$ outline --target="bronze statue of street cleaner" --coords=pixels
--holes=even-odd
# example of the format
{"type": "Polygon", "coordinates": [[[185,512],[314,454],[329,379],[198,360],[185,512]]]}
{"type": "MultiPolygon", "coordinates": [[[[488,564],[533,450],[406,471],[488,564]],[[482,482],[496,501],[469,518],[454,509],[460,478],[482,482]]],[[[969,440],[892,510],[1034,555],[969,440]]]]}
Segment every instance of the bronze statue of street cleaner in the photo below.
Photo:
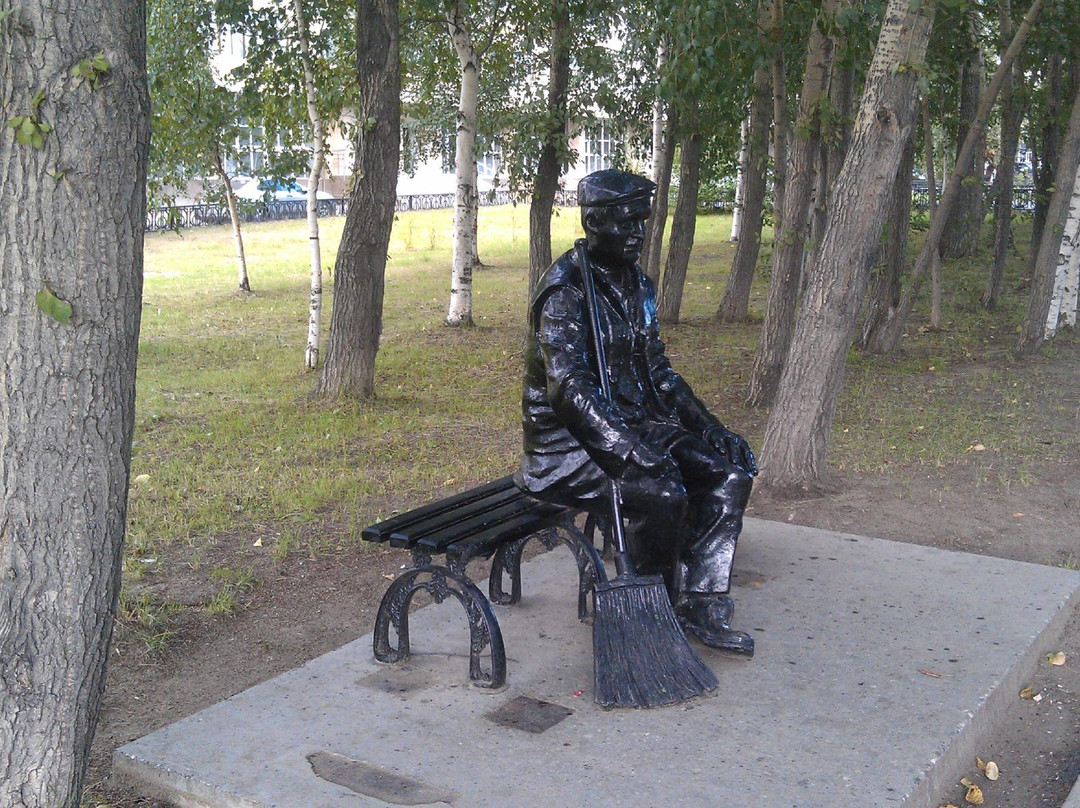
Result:
{"type": "MultiPolygon", "coordinates": [[[[598,692],[601,686],[601,645],[635,642],[635,631],[648,630],[641,615],[652,608],[663,623],[673,610],[680,627],[709,646],[749,657],[754,653],[754,639],[729,625],[734,607],[728,592],[736,545],[757,465],[749,445],[712,415],[668,362],[657,326],[655,289],[637,265],[655,184],[634,174],[607,169],[582,178],[578,191],[586,239],[557,260],[539,280],[530,306],[523,402],[524,453],[517,479],[520,486],[538,498],[581,507],[621,526],[620,503],[627,521],[626,552],[615,555],[620,578],[654,576],[665,603],[652,603],[635,619],[622,614],[622,639],[596,635],[598,692]]],[[[639,695],[610,693],[607,703],[631,703],[639,707],[681,700],[697,693],[667,699],[666,684],[639,683],[639,695]]],[[[627,660],[615,678],[635,676],[643,660],[627,660]]],[[[702,691],[716,686],[712,683],[683,683],[684,689],[702,691]]],[[[601,624],[605,590],[597,592],[597,624],[601,624]]],[[[628,609],[632,595],[624,594],[618,611],[628,609]]],[[[704,667],[687,645],[685,651],[704,667]]]]}

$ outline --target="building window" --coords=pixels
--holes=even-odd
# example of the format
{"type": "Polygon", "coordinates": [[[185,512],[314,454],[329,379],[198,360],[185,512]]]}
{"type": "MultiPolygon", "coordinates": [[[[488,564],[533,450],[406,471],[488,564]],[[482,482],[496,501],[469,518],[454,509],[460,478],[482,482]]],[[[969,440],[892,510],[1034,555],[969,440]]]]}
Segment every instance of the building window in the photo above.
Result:
{"type": "Polygon", "coordinates": [[[501,148],[500,144],[496,142],[491,144],[489,148],[477,157],[477,169],[478,177],[490,180],[495,178],[499,170],[501,163],[501,148]]]}
{"type": "Polygon", "coordinates": [[[607,120],[603,120],[588,128],[584,134],[583,156],[586,173],[610,168],[616,147],[616,142],[612,133],[611,125],[607,120]]]}

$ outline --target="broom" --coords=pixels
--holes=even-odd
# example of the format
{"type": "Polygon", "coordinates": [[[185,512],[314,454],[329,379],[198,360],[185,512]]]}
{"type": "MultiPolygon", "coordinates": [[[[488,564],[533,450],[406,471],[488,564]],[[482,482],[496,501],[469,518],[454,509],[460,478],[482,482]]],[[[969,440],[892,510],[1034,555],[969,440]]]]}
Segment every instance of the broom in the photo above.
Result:
{"type": "MultiPolygon", "coordinates": [[[[617,578],[596,584],[593,631],[594,647],[594,701],[604,707],[653,707],[675,704],[716,688],[719,683],[712,672],[691,648],[676,618],[661,575],[637,576],[627,546],[622,519],[621,498],[617,479],[609,479],[617,578]]],[[[591,335],[602,393],[607,400],[612,400],[595,290],[585,240],[578,240],[575,245],[577,262],[581,272],[591,335]]]]}

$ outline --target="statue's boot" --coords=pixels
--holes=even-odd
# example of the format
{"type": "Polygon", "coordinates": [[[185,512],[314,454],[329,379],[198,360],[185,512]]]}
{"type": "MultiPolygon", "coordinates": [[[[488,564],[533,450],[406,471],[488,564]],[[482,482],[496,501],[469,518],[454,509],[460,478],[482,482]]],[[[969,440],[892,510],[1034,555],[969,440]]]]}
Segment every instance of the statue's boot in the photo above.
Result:
{"type": "Polygon", "coordinates": [[[733,614],[734,606],[732,599],[727,594],[709,593],[683,593],[677,599],[675,605],[675,613],[684,631],[691,634],[707,646],[747,657],[753,657],[755,645],[754,640],[749,634],[731,628],[729,622],[733,614]]]}

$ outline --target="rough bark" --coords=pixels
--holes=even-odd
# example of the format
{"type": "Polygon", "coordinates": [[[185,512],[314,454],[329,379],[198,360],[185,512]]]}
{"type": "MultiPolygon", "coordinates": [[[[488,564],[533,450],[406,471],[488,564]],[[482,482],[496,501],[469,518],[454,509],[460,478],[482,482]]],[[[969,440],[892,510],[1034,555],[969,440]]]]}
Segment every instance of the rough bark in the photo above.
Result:
{"type": "Polygon", "coordinates": [[[530,298],[537,281],[552,262],[551,239],[551,219],[562,167],[560,155],[566,153],[567,127],[567,97],[570,68],[570,21],[568,0],[553,0],[551,7],[552,17],[547,116],[545,120],[540,154],[530,207],[530,243],[529,292],[530,298]]]}
{"type": "Polygon", "coordinates": [[[142,296],[142,254],[149,119],[145,56],[145,5],[137,0],[22,0],[0,23],[5,53],[0,59],[0,104],[7,115],[31,113],[30,99],[42,89],[46,94],[33,111],[36,121],[50,126],[39,147],[17,141],[10,127],[0,135],[0,445],[0,805],[49,808],[78,806],[105,677],[108,648],[118,596],[126,514],[134,409],[136,360],[142,296]],[[94,87],[72,75],[73,66],[100,52],[110,63],[94,87]],[[71,310],[48,309],[63,300],[71,310]]]}
{"type": "MultiPolygon", "coordinates": [[[[1015,91],[1017,80],[1023,80],[1021,72],[1015,64],[1004,81],[1001,93],[1001,122],[1000,149],[991,196],[994,206],[994,242],[992,262],[980,303],[989,310],[996,309],[1003,283],[1005,262],[1012,239],[1012,212],[1016,155],[1018,150],[1021,123],[1025,106],[1016,99],[1015,91]]],[[[999,0],[1000,31],[1003,39],[1008,39],[1012,34],[1011,0],[999,0]]]]}
{"type": "Polygon", "coordinates": [[[702,136],[696,124],[680,138],[681,155],[679,196],[672,222],[672,231],[658,303],[658,319],[663,323],[677,323],[688,265],[695,235],[702,146],[702,136]]]}
{"type": "MultiPolygon", "coordinates": [[[[914,132],[905,147],[897,174],[887,219],[878,272],[873,275],[867,299],[865,316],[858,347],[863,348],[876,323],[885,316],[886,312],[899,303],[901,291],[901,275],[905,264],[910,227],[910,215],[912,196],[911,178],[914,160],[914,138],[914,132]]],[[[931,180],[930,191],[931,211],[935,203],[936,194],[931,180]]],[[[923,103],[923,125],[928,122],[927,109],[923,103]]]]}
{"type": "Polygon", "coordinates": [[[472,326],[472,280],[474,267],[478,264],[477,245],[477,173],[475,147],[479,85],[479,56],[466,25],[466,12],[464,0],[460,0],[447,9],[446,20],[448,31],[458,59],[460,74],[460,91],[457,118],[455,159],[456,163],[455,176],[456,187],[453,232],[453,251],[450,300],[445,324],[449,326],[472,326]]]}
{"type": "MultiPolygon", "coordinates": [[[[1056,172],[1056,160],[1060,150],[1061,130],[1059,107],[1063,99],[1063,55],[1056,50],[1049,55],[1044,82],[1047,101],[1043,124],[1035,138],[1037,145],[1031,143],[1032,153],[1035,209],[1033,214],[1031,244],[1036,246],[1041,241],[1056,172]]],[[[1034,246],[1029,254],[1028,275],[1034,275],[1038,251],[1034,246]]]]}
{"type": "MultiPolygon", "coordinates": [[[[940,254],[945,258],[954,259],[973,254],[977,246],[984,210],[982,195],[982,185],[985,150],[985,128],[976,141],[976,146],[963,166],[957,166],[968,180],[961,183],[956,200],[951,209],[941,241],[940,254]]],[[[984,82],[984,58],[976,36],[974,14],[968,16],[968,52],[961,71],[958,125],[956,133],[956,154],[960,153],[968,131],[976,116],[984,82]]]]}
{"type": "Polygon", "coordinates": [[[395,206],[400,139],[400,84],[397,0],[357,0],[357,54],[358,88],[357,120],[367,123],[358,128],[352,192],[335,265],[333,307],[326,357],[315,392],[327,397],[348,396],[366,398],[374,394],[375,361],[381,330],[386,257],[395,206]]]}
{"type": "MultiPolygon", "coordinates": [[[[855,72],[854,60],[842,58],[848,42],[838,31],[830,35],[830,48],[832,55],[828,84],[829,108],[832,112],[829,130],[822,132],[821,151],[817,173],[817,184],[814,194],[814,207],[810,238],[814,250],[807,250],[803,263],[804,270],[801,288],[805,290],[806,268],[813,264],[814,254],[821,242],[827,217],[829,190],[834,184],[845,158],[851,134],[851,122],[853,115],[855,72]]],[[[848,0],[844,0],[836,6],[838,11],[851,4],[848,0]]]]}
{"type": "Polygon", "coordinates": [[[215,153],[215,170],[222,183],[231,225],[237,262],[238,278],[238,290],[246,292],[251,291],[246,261],[246,255],[243,242],[241,224],[236,197],[234,193],[230,177],[226,169],[220,148],[216,148],[215,153]]]}
{"type": "MultiPolygon", "coordinates": [[[[928,169],[928,214],[931,219],[936,211],[937,201],[936,175],[933,169],[934,151],[932,123],[927,99],[923,98],[922,109],[922,124],[924,147],[924,159],[928,169]]],[[[931,255],[931,304],[930,327],[936,329],[941,327],[941,309],[943,293],[943,283],[940,250],[931,255]]],[[[911,188],[908,180],[906,190],[907,204],[903,226],[905,231],[910,229],[910,208],[911,188]]],[[[900,301],[899,269],[895,277],[895,293],[889,297],[889,307],[895,307],[900,301]]],[[[912,161],[907,164],[907,173],[900,176],[910,178],[912,171],[912,161]]],[[[907,239],[904,235],[905,253],[907,239]]]]}
{"type": "Polygon", "coordinates": [[[1062,237],[1067,218],[1080,159],[1080,84],[1078,84],[1072,103],[1072,109],[1057,161],[1057,170],[1054,180],[1054,190],[1047,208],[1047,216],[1036,256],[1035,272],[1029,297],[1027,314],[1015,347],[1016,354],[1022,356],[1035,352],[1048,338],[1047,327],[1062,243],[1062,237]]]}
{"type": "Polygon", "coordinates": [[[786,189],[788,158],[789,123],[783,42],[783,30],[784,0],[774,0],[772,7],[772,15],[770,37],[774,50],[772,65],[773,119],[773,185],[774,233],[781,229],[784,212],[784,198],[786,189]]]}
{"type": "Polygon", "coordinates": [[[309,174],[306,207],[309,241],[310,261],[309,310],[307,338],[305,350],[305,367],[310,370],[318,368],[321,338],[322,292],[322,272],[317,193],[325,159],[325,124],[318,107],[314,71],[310,48],[307,22],[303,10],[302,0],[294,0],[293,7],[304,80],[306,108],[313,132],[312,159],[309,174]]]}
{"type": "Polygon", "coordinates": [[[762,451],[761,482],[771,490],[812,489],[823,480],[827,445],[858,311],[869,278],[870,264],[877,247],[905,143],[915,122],[917,89],[914,71],[897,71],[900,64],[918,64],[923,61],[934,14],[934,2],[911,3],[907,0],[890,0],[866,81],[847,156],[831,196],[832,205],[818,257],[797,321],[794,338],[768,422],[762,451]]]}
{"type": "Polygon", "coordinates": [[[1028,12],[1015,34],[984,94],[934,215],[931,219],[928,233],[910,275],[910,281],[899,304],[872,336],[867,349],[883,353],[891,352],[898,345],[920,290],[922,280],[940,246],[941,240],[950,211],[959,193],[961,184],[965,177],[963,170],[975,148],[977,140],[985,130],[988,117],[1001,88],[1035,21],[1043,6],[1043,0],[1033,0],[1028,12]]]}
{"type": "Polygon", "coordinates": [[[661,261],[663,253],[663,242],[668,217],[670,185],[675,153],[678,141],[677,130],[679,117],[675,105],[669,102],[667,106],[666,125],[664,129],[662,148],[660,154],[661,163],[655,169],[657,188],[655,193],[651,215],[647,223],[646,234],[641,262],[642,267],[655,286],[659,287],[661,261]]]}
{"type": "Polygon", "coordinates": [[[771,89],[771,68],[769,64],[761,64],[754,71],[748,139],[748,163],[745,175],[745,190],[742,225],[727,285],[716,315],[721,323],[741,322],[747,320],[750,290],[759,255],[766,188],[769,130],[772,106],[771,89]]]}
{"type": "MultiPolygon", "coordinates": [[[[816,20],[810,34],[790,161],[784,210],[774,245],[772,270],[765,316],[748,385],[747,406],[765,406],[772,400],[791,341],[812,194],[816,177],[814,167],[821,141],[820,108],[825,93],[831,51],[829,38],[816,20]]],[[[831,18],[837,7],[837,0],[828,0],[822,14],[831,18]]]]}
{"type": "Polygon", "coordinates": [[[735,190],[733,206],[732,226],[729,241],[737,242],[741,239],[742,226],[744,218],[744,203],[746,192],[746,179],[749,173],[749,119],[744,119],[740,126],[740,149],[738,159],[735,190]]]}

